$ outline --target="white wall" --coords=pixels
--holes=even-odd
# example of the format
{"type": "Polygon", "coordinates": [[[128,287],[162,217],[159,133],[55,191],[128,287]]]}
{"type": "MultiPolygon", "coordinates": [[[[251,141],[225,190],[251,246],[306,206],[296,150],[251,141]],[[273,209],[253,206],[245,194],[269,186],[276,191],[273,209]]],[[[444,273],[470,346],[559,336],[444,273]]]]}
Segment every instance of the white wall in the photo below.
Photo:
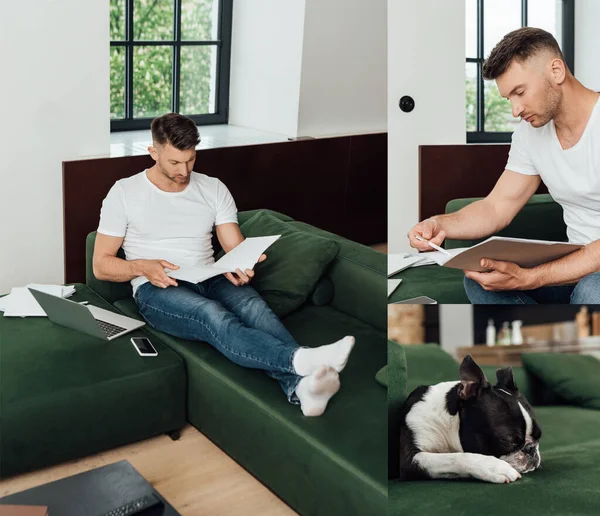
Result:
{"type": "Polygon", "coordinates": [[[446,305],[440,305],[440,344],[443,350],[457,358],[456,350],[460,347],[474,346],[474,332],[473,309],[472,305],[456,305],[448,304],[446,305]]]}
{"type": "Polygon", "coordinates": [[[600,92],[600,30],[597,29],[600,22],[600,1],[596,0],[578,0],[575,4],[575,76],[586,86],[600,92]]]}
{"type": "Polygon", "coordinates": [[[0,127],[0,229],[0,294],[30,282],[59,283],[64,281],[63,262],[62,161],[92,155],[107,154],[110,148],[109,109],[109,3],[105,0],[37,0],[27,3],[5,2],[0,20],[0,52],[3,74],[0,83],[0,112],[2,116],[0,127]]]}
{"type": "Polygon", "coordinates": [[[304,28],[305,0],[284,1],[276,0],[236,0],[233,5],[229,123],[235,125],[296,137],[298,128],[298,111],[304,28]]]}
{"type": "Polygon", "coordinates": [[[428,144],[462,144],[466,142],[465,91],[465,5],[463,1],[427,0],[412,2],[388,0],[388,241],[390,253],[404,252],[410,250],[406,236],[409,229],[418,222],[418,146],[428,144]],[[403,113],[398,106],[399,99],[405,95],[413,96],[416,108],[410,113],[403,113]]]}
{"type": "Polygon", "coordinates": [[[345,134],[356,134],[383,131],[387,128],[386,94],[387,78],[386,0],[299,0],[282,2],[278,0],[236,0],[234,4],[233,21],[229,123],[235,125],[282,134],[289,137],[308,136],[318,137],[345,134]]]}
{"type": "Polygon", "coordinates": [[[387,0],[308,0],[306,5],[299,115],[299,135],[317,137],[330,135],[384,132],[387,128],[387,0]]]}

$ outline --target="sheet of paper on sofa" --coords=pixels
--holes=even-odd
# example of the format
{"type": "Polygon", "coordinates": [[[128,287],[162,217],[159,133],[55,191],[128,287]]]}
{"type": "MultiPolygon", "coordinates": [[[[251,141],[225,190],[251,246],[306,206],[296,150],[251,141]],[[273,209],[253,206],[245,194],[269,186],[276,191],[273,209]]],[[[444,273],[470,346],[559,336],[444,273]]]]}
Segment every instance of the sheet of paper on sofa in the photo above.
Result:
{"type": "Polygon", "coordinates": [[[397,289],[400,284],[402,280],[403,279],[388,279],[388,297],[397,289]]]}
{"type": "Polygon", "coordinates": [[[388,254],[388,277],[398,273],[405,269],[413,266],[417,266],[421,265],[420,261],[424,260],[423,254],[388,254]]]}
{"type": "Polygon", "coordinates": [[[198,265],[191,267],[183,267],[177,270],[173,271],[166,269],[167,275],[173,278],[196,283],[202,282],[215,276],[229,272],[235,272],[238,268],[242,270],[251,269],[255,266],[261,255],[282,235],[273,235],[275,236],[257,237],[252,237],[246,238],[243,242],[226,254],[212,265],[198,265]]]}
{"type": "Polygon", "coordinates": [[[443,265],[447,261],[468,248],[458,248],[456,249],[447,250],[450,255],[438,251],[434,251],[419,253],[393,254],[388,255],[388,277],[408,268],[439,264],[437,265],[443,265]]]}
{"type": "Polygon", "coordinates": [[[27,288],[39,290],[58,297],[69,298],[75,291],[75,287],[71,286],[51,285],[33,284],[29,284],[24,287],[14,287],[9,295],[1,299],[0,309],[3,309],[5,317],[42,317],[47,315],[39,304],[31,294],[27,288]]]}

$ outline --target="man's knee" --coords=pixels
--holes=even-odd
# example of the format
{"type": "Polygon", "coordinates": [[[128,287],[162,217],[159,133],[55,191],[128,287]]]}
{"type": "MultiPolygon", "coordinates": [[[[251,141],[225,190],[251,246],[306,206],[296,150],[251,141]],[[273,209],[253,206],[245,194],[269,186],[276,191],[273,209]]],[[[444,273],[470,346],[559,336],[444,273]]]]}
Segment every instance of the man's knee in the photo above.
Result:
{"type": "Polygon", "coordinates": [[[574,290],[571,299],[571,303],[576,304],[600,304],[600,273],[593,273],[587,276],[586,276],[579,281],[574,290]]]}

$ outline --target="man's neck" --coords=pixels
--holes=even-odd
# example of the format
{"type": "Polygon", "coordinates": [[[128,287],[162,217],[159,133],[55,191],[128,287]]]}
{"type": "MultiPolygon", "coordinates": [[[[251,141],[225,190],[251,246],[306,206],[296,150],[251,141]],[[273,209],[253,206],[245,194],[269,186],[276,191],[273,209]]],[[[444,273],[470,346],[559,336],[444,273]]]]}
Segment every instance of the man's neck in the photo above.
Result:
{"type": "Polygon", "coordinates": [[[571,79],[564,89],[564,94],[560,113],[553,119],[558,133],[567,136],[581,136],[585,129],[595,106],[597,104],[599,95],[595,92],[585,87],[575,79],[571,79]]]}
{"type": "Polygon", "coordinates": [[[163,191],[168,192],[179,192],[183,191],[187,187],[189,183],[182,184],[178,184],[172,181],[161,172],[156,165],[147,170],[146,174],[149,180],[158,188],[163,191]]]}

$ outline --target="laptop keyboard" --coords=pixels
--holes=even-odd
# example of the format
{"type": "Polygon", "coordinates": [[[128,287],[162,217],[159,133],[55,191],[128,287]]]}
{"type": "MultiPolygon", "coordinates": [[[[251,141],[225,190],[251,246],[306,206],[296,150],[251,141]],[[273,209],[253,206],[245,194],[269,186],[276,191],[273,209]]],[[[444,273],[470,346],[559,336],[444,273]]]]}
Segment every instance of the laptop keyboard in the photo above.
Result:
{"type": "Polygon", "coordinates": [[[97,323],[108,338],[109,338],[122,332],[126,331],[126,328],[121,327],[98,319],[96,319],[97,323]]]}

